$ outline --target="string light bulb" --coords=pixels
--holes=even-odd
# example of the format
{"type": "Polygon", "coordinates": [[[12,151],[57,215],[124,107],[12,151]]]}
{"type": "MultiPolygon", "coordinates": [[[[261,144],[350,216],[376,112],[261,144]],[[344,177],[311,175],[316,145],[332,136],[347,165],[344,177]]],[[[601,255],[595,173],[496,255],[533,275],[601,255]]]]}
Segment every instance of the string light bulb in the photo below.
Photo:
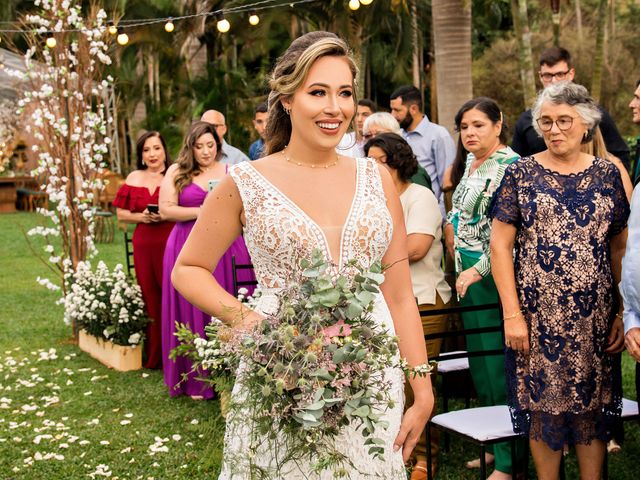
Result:
{"type": "Polygon", "coordinates": [[[51,49],[55,48],[57,44],[57,42],[55,38],[53,37],[48,37],[45,42],[47,47],[51,49]]]}
{"type": "Polygon", "coordinates": [[[371,4],[374,1],[372,0],[359,0],[360,4],[367,6],[371,4]]]}
{"type": "Polygon", "coordinates": [[[108,27],[108,31],[111,35],[115,35],[118,33],[118,29],[116,25],[112,22],[111,21],[108,27]]]}
{"type": "Polygon", "coordinates": [[[252,12],[249,17],[249,23],[253,26],[255,26],[259,24],[260,20],[259,16],[254,12],[252,12]]]}
{"type": "Polygon", "coordinates": [[[129,41],[129,37],[121,28],[117,30],[119,31],[117,38],[117,43],[122,46],[126,45],[129,41]]]}
{"type": "Polygon", "coordinates": [[[350,9],[354,11],[359,9],[360,5],[360,1],[358,0],[349,0],[349,1],[348,5],[350,9]]]}
{"type": "Polygon", "coordinates": [[[221,16],[217,23],[217,28],[219,32],[224,33],[228,32],[230,29],[230,23],[228,20],[221,16]]]}
{"type": "Polygon", "coordinates": [[[172,18],[169,18],[164,27],[165,31],[169,33],[173,32],[175,28],[175,26],[172,20],[172,18]]]}

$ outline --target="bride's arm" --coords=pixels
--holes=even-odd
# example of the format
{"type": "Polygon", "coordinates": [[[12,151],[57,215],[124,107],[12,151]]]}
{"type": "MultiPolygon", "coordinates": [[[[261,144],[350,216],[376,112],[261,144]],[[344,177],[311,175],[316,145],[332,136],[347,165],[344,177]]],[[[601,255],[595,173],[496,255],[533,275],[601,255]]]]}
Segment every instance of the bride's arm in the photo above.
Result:
{"type": "Polygon", "coordinates": [[[221,287],[212,274],[220,259],[235,239],[241,234],[242,228],[241,218],[242,212],[242,200],[232,177],[226,176],[217,186],[214,193],[208,195],[202,207],[202,211],[178,257],[171,276],[175,288],[192,304],[201,310],[233,326],[239,326],[258,319],[258,314],[249,309],[221,287]]]}
{"type": "MultiPolygon", "coordinates": [[[[409,267],[405,225],[401,204],[390,176],[384,167],[380,167],[380,171],[389,209],[393,220],[393,236],[389,247],[383,258],[384,265],[392,265],[385,273],[385,280],[381,288],[393,320],[396,333],[399,338],[401,356],[406,359],[410,366],[422,365],[428,361],[420,316],[413,293],[409,267]]],[[[407,461],[423,430],[434,404],[433,394],[430,376],[423,377],[418,376],[409,378],[415,399],[413,406],[405,412],[395,446],[403,446],[403,459],[407,461]]]]}

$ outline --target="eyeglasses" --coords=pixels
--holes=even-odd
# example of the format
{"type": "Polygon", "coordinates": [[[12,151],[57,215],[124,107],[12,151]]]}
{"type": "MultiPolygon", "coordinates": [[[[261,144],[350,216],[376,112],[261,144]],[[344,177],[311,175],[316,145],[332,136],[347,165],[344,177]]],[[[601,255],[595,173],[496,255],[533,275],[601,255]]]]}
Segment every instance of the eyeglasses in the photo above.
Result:
{"type": "Polygon", "coordinates": [[[545,132],[549,132],[553,127],[554,122],[560,131],[564,131],[568,130],[572,127],[574,118],[578,117],[562,116],[555,120],[548,117],[539,117],[536,121],[541,131],[545,132]]]}
{"type": "Polygon", "coordinates": [[[563,72],[549,73],[545,73],[539,72],[539,75],[542,80],[547,81],[551,81],[555,78],[559,80],[562,80],[569,74],[570,70],[568,70],[563,72]]]}

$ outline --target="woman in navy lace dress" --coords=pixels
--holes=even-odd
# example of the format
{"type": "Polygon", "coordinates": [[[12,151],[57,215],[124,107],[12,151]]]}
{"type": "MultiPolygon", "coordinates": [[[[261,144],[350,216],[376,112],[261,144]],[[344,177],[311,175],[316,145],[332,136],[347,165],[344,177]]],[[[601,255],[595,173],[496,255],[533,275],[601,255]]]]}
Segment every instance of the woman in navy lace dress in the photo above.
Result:
{"type": "Polygon", "coordinates": [[[544,479],[557,478],[563,445],[575,445],[582,479],[600,479],[606,441],[610,438],[612,422],[620,415],[621,398],[613,387],[612,354],[623,349],[621,312],[613,311],[615,286],[620,280],[621,259],[624,252],[629,207],[618,168],[609,161],[580,152],[581,144],[589,141],[600,118],[600,112],[584,87],[567,82],[549,86],[540,94],[532,111],[538,133],[543,136],[548,149],[532,157],[524,158],[508,167],[492,206],[491,265],[503,306],[509,403],[515,432],[528,433],[538,477],[544,479]]]}

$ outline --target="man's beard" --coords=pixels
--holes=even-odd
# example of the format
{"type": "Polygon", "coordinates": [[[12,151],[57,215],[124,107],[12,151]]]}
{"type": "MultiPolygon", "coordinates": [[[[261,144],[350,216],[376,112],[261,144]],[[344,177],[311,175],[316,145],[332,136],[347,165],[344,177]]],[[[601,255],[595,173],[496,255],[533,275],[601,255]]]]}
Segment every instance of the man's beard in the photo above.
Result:
{"type": "Polygon", "coordinates": [[[400,127],[405,130],[408,130],[408,126],[409,128],[413,122],[413,118],[409,111],[407,112],[405,116],[399,123],[400,127]]]}

